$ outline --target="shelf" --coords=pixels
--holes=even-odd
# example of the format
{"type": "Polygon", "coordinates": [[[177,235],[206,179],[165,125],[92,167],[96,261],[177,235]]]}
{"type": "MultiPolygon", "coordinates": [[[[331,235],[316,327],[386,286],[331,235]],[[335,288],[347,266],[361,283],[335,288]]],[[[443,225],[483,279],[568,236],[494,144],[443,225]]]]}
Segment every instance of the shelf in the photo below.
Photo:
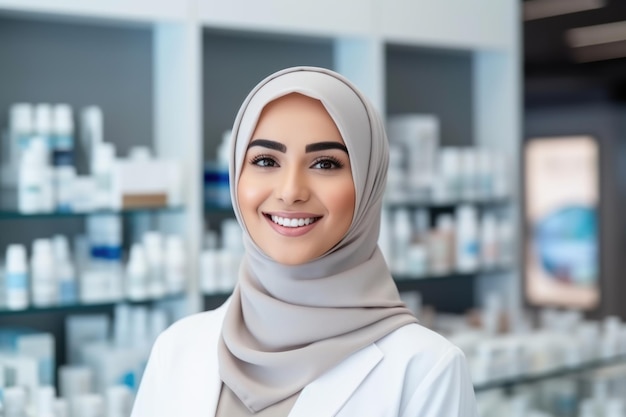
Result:
{"type": "Polygon", "coordinates": [[[175,295],[168,295],[163,297],[140,300],[136,300],[122,299],[114,301],[108,301],[88,303],[80,303],[60,305],[55,305],[38,307],[30,306],[25,309],[11,310],[0,308],[0,317],[31,314],[39,314],[55,312],[56,313],[62,312],[69,313],[77,312],[87,310],[93,310],[113,308],[116,304],[147,305],[157,302],[182,300],[185,296],[185,294],[179,294],[175,295]]]}
{"type": "Polygon", "coordinates": [[[185,209],[181,206],[166,207],[151,207],[133,208],[118,210],[96,210],[92,211],[66,212],[61,212],[57,211],[53,212],[29,213],[22,213],[17,210],[4,208],[0,207],[0,220],[9,219],[21,219],[44,218],[70,218],[81,217],[91,215],[117,214],[122,215],[144,214],[157,213],[179,213],[185,209]]]}
{"type": "Polygon", "coordinates": [[[204,208],[204,213],[207,214],[233,215],[234,215],[234,212],[232,206],[229,207],[213,205],[205,205],[204,208]]]}
{"type": "Polygon", "coordinates": [[[493,198],[495,199],[477,200],[466,200],[444,201],[436,202],[438,201],[418,200],[390,200],[384,201],[385,207],[392,208],[423,208],[435,210],[451,210],[461,205],[465,204],[475,206],[481,209],[490,209],[505,206],[512,203],[509,198],[493,198]]]}
{"type": "Polygon", "coordinates": [[[435,308],[438,312],[442,312],[458,314],[463,314],[476,307],[475,296],[475,286],[481,277],[490,276],[496,276],[499,274],[507,274],[513,270],[513,268],[501,267],[490,269],[480,269],[473,272],[455,272],[444,275],[419,277],[401,276],[397,274],[393,274],[397,287],[400,292],[411,291],[418,291],[421,297],[423,305],[429,305],[435,308]]]}
{"type": "Polygon", "coordinates": [[[520,385],[533,384],[547,380],[563,377],[568,377],[574,374],[591,371],[618,365],[626,364],[626,355],[619,355],[615,357],[607,359],[598,359],[584,362],[578,365],[560,367],[553,370],[497,380],[477,384],[473,385],[476,392],[482,392],[495,389],[511,389],[520,385]]]}
{"type": "Polygon", "coordinates": [[[494,274],[498,274],[510,272],[512,268],[504,267],[496,267],[492,268],[483,268],[470,272],[453,272],[445,274],[437,275],[414,276],[403,274],[392,274],[397,285],[410,285],[414,283],[435,281],[465,279],[471,279],[477,275],[494,274]]]}

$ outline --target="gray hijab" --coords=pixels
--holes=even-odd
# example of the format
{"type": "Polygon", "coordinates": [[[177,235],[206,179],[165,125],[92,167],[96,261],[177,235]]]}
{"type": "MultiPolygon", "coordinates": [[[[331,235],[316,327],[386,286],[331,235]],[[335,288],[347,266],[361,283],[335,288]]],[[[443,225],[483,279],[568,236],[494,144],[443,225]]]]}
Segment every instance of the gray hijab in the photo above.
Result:
{"type": "Polygon", "coordinates": [[[402,302],[377,243],[379,232],[382,200],[388,165],[388,143],[382,122],[370,102],[344,77],[327,69],[311,67],[294,67],[277,72],[264,79],[252,90],[242,105],[234,123],[230,170],[230,188],[235,214],[242,228],[246,252],[240,267],[238,281],[225,317],[218,349],[220,375],[222,380],[252,412],[256,412],[291,396],[350,355],[406,324],[416,322],[415,318],[402,302]],[[236,191],[248,144],[263,109],[270,102],[289,93],[298,93],[320,100],[337,126],[348,149],[356,194],[356,204],[352,224],[343,239],[325,254],[303,265],[287,266],[272,260],[253,242],[247,231],[239,209],[236,191]]]}

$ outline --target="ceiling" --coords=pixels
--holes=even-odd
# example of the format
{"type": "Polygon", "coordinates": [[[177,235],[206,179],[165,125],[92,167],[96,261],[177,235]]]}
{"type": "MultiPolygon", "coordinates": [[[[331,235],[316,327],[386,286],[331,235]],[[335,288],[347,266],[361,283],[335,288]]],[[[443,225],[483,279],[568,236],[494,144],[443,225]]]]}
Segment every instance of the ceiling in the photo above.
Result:
{"type": "MultiPolygon", "coordinates": [[[[626,100],[626,58],[619,58],[580,63],[576,60],[574,50],[568,46],[565,33],[568,29],[626,20],[626,0],[606,0],[603,8],[527,21],[523,22],[523,43],[525,88],[527,101],[558,99],[601,97],[607,97],[614,100],[626,100]]],[[[626,43],[616,46],[626,48],[626,43]]]]}

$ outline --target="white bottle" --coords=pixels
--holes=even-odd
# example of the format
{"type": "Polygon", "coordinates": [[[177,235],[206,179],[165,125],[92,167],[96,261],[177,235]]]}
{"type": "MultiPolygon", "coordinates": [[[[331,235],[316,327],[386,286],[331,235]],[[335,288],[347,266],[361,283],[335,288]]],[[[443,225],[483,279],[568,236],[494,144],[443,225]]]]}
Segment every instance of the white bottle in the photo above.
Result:
{"type": "Polygon", "coordinates": [[[149,270],[143,246],[139,243],[135,243],[131,247],[129,259],[126,269],[126,292],[128,299],[136,301],[145,300],[149,294],[148,288],[149,282],[149,270]]]}
{"type": "Polygon", "coordinates": [[[230,291],[234,288],[238,275],[239,265],[244,252],[242,232],[241,228],[235,219],[226,219],[221,224],[222,249],[219,256],[221,264],[219,269],[222,273],[219,281],[220,289],[225,292],[230,291]]]}
{"type": "Polygon", "coordinates": [[[113,188],[113,171],[115,159],[115,147],[112,143],[102,142],[95,145],[94,152],[94,158],[92,168],[92,173],[96,185],[95,196],[95,204],[97,209],[110,209],[114,208],[113,188]]]}
{"type": "Polygon", "coordinates": [[[20,162],[18,174],[18,209],[21,213],[28,214],[36,213],[42,211],[42,177],[44,174],[36,156],[31,149],[26,149],[23,153],[20,162]]]}
{"type": "Polygon", "coordinates": [[[52,110],[52,154],[53,166],[74,166],[74,160],[73,151],[74,147],[74,125],[72,115],[72,108],[66,104],[56,104],[52,110]]]}
{"type": "Polygon", "coordinates": [[[497,226],[497,221],[495,217],[492,213],[484,213],[480,225],[480,253],[482,266],[486,268],[493,268],[497,266],[499,255],[498,251],[497,226]]]}
{"type": "Polygon", "coordinates": [[[78,290],[76,272],[71,256],[67,237],[62,235],[57,235],[53,237],[54,256],[55,254],[56,275],[58,287],[59,304],[71,304],[76,302],[78,298],[78,290]]]}
{"type": "Polygon", "coordinates": [[[91,393],[89,394],[84,394],[79,396],[74,399],[74,403],[73,411],[75,411],[74,416],[87,417],[104,417],[104,402],[102,396],[98,394],[91,393]]]}
{"type": "Polygon", "coordinates": [[[55,209],[60,212],[68,212],[75,211],[74,196],[75,185],[77,176],[75,167],[71,166],[58,166],[54,168],[54,189],[55,209]]]}
{"type": "Polygon", "coordinates": [[[508,267],[512,266],[517,258],[516,253],[516,249],[514,233],[514,226],[510,218],[502,218],[497,223],[497,228],[498,262],[501,266],[508,267]]]}
{"type": "Polygon", "coordinates": [[[168,325],[167,314],[165,309],[154,308],[149,311],[148,318],[148,339],[152,345],[159,335],[166,329],[168,325]]]}
{"type": "Polygon", "coordinates": [[[125,348],[130,346],[131,330],[130,326],[131,308],[127,303],[117,303],[114,308],[113,340],[114,346],[118,348],[125,348]]]}
{"type": "Polygon", "coordinates": [[[9,310],[16,310],[25,309],[29,306],[28,287],[28,272],[26,250],[24,246],[19,244],[11,244],[7,249],[6,256],[5,279],[4,279],[6,287],[5,291],[6,297],[6,305],[9,310]]]}
{"type": "Polygon", "coordinates": [[[220,266],[218,247],[218,239],[217,232],[210,230],[205,233],[204,245],[205,247],[200,257],[201,283],[203,294],[212,294],[219,291],[219,279],[221,275],[220,266]]]}
{"type": "Polygon", "coordinates": [[[399,274],[408,274],[408,253],[413,235],[410,213],[408,209],[401,208],[396,210],[393,215],[394,250],[393,248],[394,258],[391,270],[399,274]]]}
{"type": "Polygon", "coordinates": [[[46,103],[39,103],[35,105],[34,118],[34,126],[35,134],[43,139],[47,149],[49,150],[52,149],[52,145],[51,141],[52,135],[52,108],[50,104],[46,103]]]}
{"type": "Polygon", "coordinates": [[[16,186],[18,182],[19,165],[24,151],[29,147],[30,141],[34,131],[34,118],[32,105],[28,103],[17,103],[12,105],[9,111],[9,126],[8,139],[0,151],[3,156],[1,177],[5,187],[12,188],[16,186]]]}
{"type": "Polygon", "coordinates": [[[478,268],[479,262],[479,253],[478,230],[477,212],[475,207],[468,205],[460,205],[456,211],[456,265],[459,272],[473,272],[478,268]]]}
{"type": "Polygon", "coordinates": [[[85,151],[85,155],[89,165],[89,172],[92,173],[94,157],[94,151],[97,145],[103,142],[103,114],[101,108],[97,106],[89,106],[82,109],[80,122],[81,130],[80,139],[81,137],[82,147],[85,151]]]}
{"type": "Polygon", "coordinates": [[[36,417],[56,417],[54,411],[55,388],[52,386],[40,386],[36,394],[36,417]]]}
{"type": "Polygon", "coordinates": [[[455,251],[454,241],[455,227],[452,215],[448,213],[441,213],[436,220],[436,226],[430,233],[428,241],[428,256],[430,273],[434,275],[442,275],[449,274],[454,267],[455,251]]]}
{"type": "Polygon", "coordinates": [[[29,151],[33,153],[35,160],[35,166],[38,171],[37,175],[40,182],[40,212],[52,212],[54,209],[54,195],[52,170],[50,165],[49,150],[45,142],[44,138],[40,136],[37,136],[31,139],[29,151]]]}
{"type": "Polygon", "coordinates": [[[460,152],[460,161],[461,171],[460,175],[461,183],[460,197],[466,201],[472,201],[476,199],[477,177],[477,167],[476,154],[473,147],[462,148],[460,152]]]}
{"type": "Polygon", "coordinates": [[[53,413],[54,417],[71,417],[69,414],[69,408],[68,404],[67,399],[63,398],[55,398],[54,402],[53,403],[53,413]]]}
{"type": "Polygon", "coordinates": [[[477,169],[478,181],[477,198],[484,200],[492,199],[494,194],[493,189],[493,172],[492,153],[486,149],[479,149],[477,152],[477,169]]]}
{"type": "Polygon", "coordinates": [[[458,148],[452,147],[445,147],[440,149],[439,156],[439,179],[437,183],[437,187],[434,192],[436,201],[454,201],[461,198],[461,186],[460,161],[460,152],[458,148]]]}
{"type": "Polygon", "coordinates": [[[131,346],[137,348],[141,348],[148,344],[150,344],[148,326],[148,309],[144,306],[136,306],[131,309],[131,315],[130,319],[131,327],[131,346]]]}
{"type": "Polygon", "coordinates": [[[378,245],[388,266],[391,267],[393,260],[393,242],[391,230],[391,214],[389,209],[384,205],[381,212],[381,221],[378,241],[378,245]]]}
{"type": "Polygon", "coordinates": [[[149,270],[149,283],[148,290],[151,297],[156,298],[163,297],[166,291],[166,287],[164,279],[165,275],[164,266],[165,268],[163,242],[162,235],[158,232],[154,231],[150,231],[145,233],[143,240],[144,247],[149,270]]]}
{"type": "Polygon", "coordinates": [[[31,285],[33,305],[40,307],[54,305],[58,303],[58,286],[56,276],[54,255],[51,241],[48,239],[36,239],[33,244],[33,251],[31,259],[31,285]]]}
{"type": "Polygon", "coordinates": [[[127,417],[130,415],[132,406],[132,392],[125,386],[121,385],[118,385],[107,388],[105,398],[106,402],[105,406],[106,412],[105,417],[127,417]]]}
{"type": "Polygon", "coordinates": [[[165,280],[168,294],[179,294],[184,293],[187,274],[186,262],[187,264],[186,254],[183,241],[180,236],[170,235],[166,241],[165,266],[165,280]]]}
{"type": "Polygon", "coordinates": [[[4,413],[3,417],[27,417],[26,411],[27,407],[27,397],[25,388],[20,386],[12,386],[4,389],[4,413]]]}
{"type": "Polygon", "coordinates": [[[498,152],[493,159],[493,178],[494,182],[493,184],[494,198],[506,198],[510,196],[510,184],[511,180],[508,176],[512,174],[508,167],[509,159],[507,154],[503,152],[498,152]]]}
{"type": "Polygon", "coordinates": [[[108,300],[117,300],[121,298],[123,293],[122,274],[122,229],[121,216],[114,214],[96,214],[87,217],[87,226],[90,244],[92,269],[97,272],[98,280],[102,284],[95,284],[104,288],[99,289],[91,287],[84,280],[81,289],[81,294],[95,294],[97,298],[108,300]]]}

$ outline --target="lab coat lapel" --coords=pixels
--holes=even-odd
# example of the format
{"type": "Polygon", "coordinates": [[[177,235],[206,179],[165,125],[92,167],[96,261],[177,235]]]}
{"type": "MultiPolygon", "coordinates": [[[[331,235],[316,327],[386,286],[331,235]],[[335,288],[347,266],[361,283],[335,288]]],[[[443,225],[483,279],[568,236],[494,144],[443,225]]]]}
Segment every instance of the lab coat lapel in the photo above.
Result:
{"type": "Polygon", "coordinates": [[[288,417],[330,417],[335,416],[348,399],[382,358],[383,354],[376,345],[372,344],[358,351],[308,385],[303,389],[288,417]]]}
{"type": "MultiPolygon", "coordinates": [[[[220,329],[211,332],[212,336],[209,346],[210,350],[202,350],[197,352],[197,357],[193,356],[194,365],[189,367],[188,380],[184,382],[189,408],[179,415],[189,417],[198,417],[215,416],[222,384],[219,374],[216,370],[219,369],[218,362],[218,348],[220,329]]],[[[219,317],[217,322],[221,324],[223,317],[219,317]]],[[[224,315],[225,308],[221,308],[221,315],[224,315]]]]}

